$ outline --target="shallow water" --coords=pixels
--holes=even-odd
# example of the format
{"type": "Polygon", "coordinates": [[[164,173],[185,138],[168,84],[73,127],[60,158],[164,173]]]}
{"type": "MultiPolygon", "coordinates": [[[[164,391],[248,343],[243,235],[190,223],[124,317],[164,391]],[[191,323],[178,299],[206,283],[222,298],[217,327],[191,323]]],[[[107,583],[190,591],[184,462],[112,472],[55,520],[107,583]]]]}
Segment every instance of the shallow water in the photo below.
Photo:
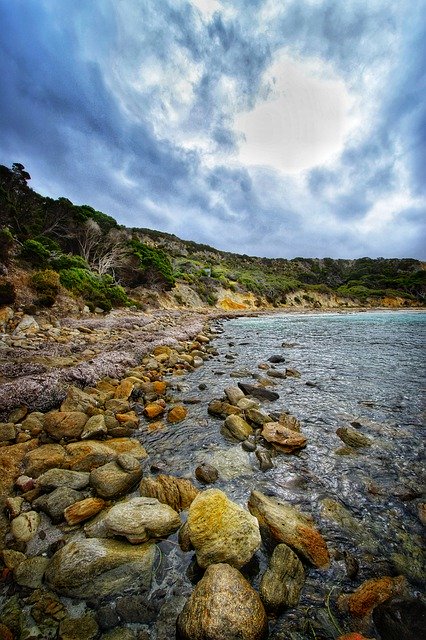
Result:
{"type": "MultiPolygon", "coordinates": [[[[151,458],[167,473],[191,477],[198,463],[209,462],[219,468],[222,477],[215,486],[224,490],[230,498],[245,506],[253,488],[285,500],[311,515],[327,541],[333,560],[329,571],[307,569],[307,579],[299,607],[270,624],[270,638],[309,638],[314,637],[335,638],[346,623],[333,607],[333,594],[353,591],[365,578],[405,574],[412,594],[418,594],[422,588],[425,571],[421,537],[422,528],[417,511],[424,487],[424,425],[422,413],[424,406],[426,314],[421,312],[366,312],[345,314],[293,314],[243,318],[218,323],[219,333],[213,342],[220,355],[186,377],[170,379],[177,399],[190,401],[188,418],[182,423],[142,437],[151,458]],[[278,454],[274,459],[274,469],[261,473],[255,455],[244,452],[239,444],[225,439],[220,433],[221,420],[207,415],[207,404],[211,399],[222,396],[223,389],[240,381],[255,383],[253,376],[266,376],[257,366],[275,354],[284,355],[285,363],[272,365],[279,370],[294,368],[301,372],[301,378],[271,379],[271,389],[279,393],[279,400],[262,403],[266,411],[285,410],[298,417],[309,444],[298,456],[278,454]],[[345,456],[345,445],[336,434],[336,429],[343,426],[354,427],[373,441],[372,446],[355,450],[345,456]],[[348,552],[359,561],[359,572],[354,581],[347,578],[342,551],[348,552]],[[198,388],[201,383],[208,385],[204,392],[198,388]]],[[[193,587],[186,572],[192,555],[181,553],[173,539],[161,543],[163,555],[153,591],[166,598],[189,594],[193,587]]],[[[252,582],[257,586],[268,556],[260,549],[250,569],[252,582]]]]}

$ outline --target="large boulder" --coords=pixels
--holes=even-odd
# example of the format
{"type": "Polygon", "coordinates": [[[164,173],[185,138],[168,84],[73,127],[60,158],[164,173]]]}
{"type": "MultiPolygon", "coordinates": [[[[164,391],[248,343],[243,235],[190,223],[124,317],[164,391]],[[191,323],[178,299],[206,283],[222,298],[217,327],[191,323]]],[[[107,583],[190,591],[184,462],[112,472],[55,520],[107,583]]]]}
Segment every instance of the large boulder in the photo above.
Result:
{"type": "Polygon", "coordinates": [[[79,411],[52,411],[44,416],[43,424],[45,430],[52,439],[59,441],[63,439],[70,440],[75,440],[79,439],[83,431],[84,426],[88,420],[88,416],[84,413],[79,411]]]}
{"type": "Polygon", "coordinates": [[[93,538],[72,541],[66,545],[54,554],[46,571],[45,578],[48,587],[62,595],[77,598],[98,598],[122,592],[127,587],[149,588],[155,556],[155,545],[149,544],[133,546],[127,543],[113,540],[103,540],[93,538]]]}
{"type": "Polygon", "coordinates": [[[313,525],[311,518],[300,512],[294,507],[284,502],[267,496],[258,491],[253,491],[250,496],[248,504],[249,511],[258,519],[262,531],[276,542],[283,542],[289,546],[316,567],[325,568],[329,566],[330,558],[325,540],[313,525]]]}
{"type": "Polygon", "coordinates": [[[258,595],[238,570],[227,564],[213,564],[208,567],[203,577],[198,583],[179,616],[177,622],[178,637],[182,640],[256,640],[262,640],[267,637],[268,625],[266,613],[258,595]]]}
{"type": "Polygon", "coordinates": [[[62,403],[60,408],[62,412],[74,412],[76,411],[85,413],[89,409],[98,405],[97,401],[95,397],[74,386],[70,386],[67,392],[67,396],[62,403]]]}
{"type": "Polygon", "coordinates": [[[141,496],[156,498],[160,502],[168,505],[177,512],[188,509],[194,498],[198,495],[199,491],[188,479],[175,477],[161,474],[156,477],[147,477],[142,479],[139,489],[141,496]]]}
{"type": "Polygon", "coordinates": [[[306,446],[307,440],[305,436],[298,432],[287,428],[283,425],[277,422],[269,422],[263,425],[262,435],[265,440],[271,443],[276,450],[285,453],[293,453],[298,451],[306,446]]]}
{"type": "Polygon", "coordinates": [[[142,469],[138,461],[134,459],[136,463],[136,468],[128,470],[124,469],[119,463],[120,455],[117,460],[108,463],[91,471],[90,476],[90,483],[100,497],[108,499],[113,498],[128,492],[142,477],[142,469]]]}
{"type": "Polygon", "coordinates": [[[260,546],[261,540],[257,519],[240,506],[228,499],[225,493],[217,489],[207,489],[199,494],[192,503],[188,513],[186,526],[189,539],[195,550],[198,563],[203,568],[216,563],[225,562],[237,568],[247,563],[260,546]]]}
{"type": "Polygon", "coordinates": [[[88,440],[68,444],[65,448],[67,459],[67,467],[72,470],[81,471],[90,471],[109,462],[116,460],[120,454],[129,454],[139,460],[147,456],[146,451],[137,439],[129,438],[114,438],[103,442],[92,440],[88,440]]]}
{"type": "Polygon", "coordinates": [[[234,438],[240,441],[243,441],[247,439],[247,437],[253,434],[253,429],[241,416],[237,415],[229,415],[225,420],[221,428],[221,433],[228,437],[234,438]]]}
{"type": "Polygon", "coordinates": [[[49,469],[61,467],[64,465],[66,458],[65,448],[58,444],[46,444],[28,452],[23,462],[24,472],[28,476],[36,478],[41,475],[49,469]]]}
{"type": "Polygon", "coordinates": [[[48,491],[53,490],[59,487],[66,487],[77,490],[85,488],[89,483],[90,474],[87,472],[80,472],[57,468],[52,468],[47,471],[38,477],[36,483],[37,487],[44,491],[48,491]]]}
{"type": "Polygon", "coordinates": [[[304,583],[305,577],[303,566],[297,555],[285,544],[279,544],[275,548],[266,571],[262,577],[259,590],[261,598],[267,610],[273,611],[277,612],[286,607],[293,607],[297,605],[300,597],[300,593],[304,583]]]}

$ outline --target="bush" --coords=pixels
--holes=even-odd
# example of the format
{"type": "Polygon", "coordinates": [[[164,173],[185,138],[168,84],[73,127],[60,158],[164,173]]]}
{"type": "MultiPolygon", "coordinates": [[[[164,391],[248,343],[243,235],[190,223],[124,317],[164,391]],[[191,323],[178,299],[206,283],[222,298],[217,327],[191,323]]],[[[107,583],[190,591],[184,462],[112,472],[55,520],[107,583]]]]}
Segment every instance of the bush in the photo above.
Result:
{"type": "Polygon", "coordinates": [[[8,280],[4,278],[0,278],[0,306],[4,306],[9,304],[13,304],[16,298],[16,292],[13,283],[8,280]]]}
{"type": "Polygon", "coordinates": [[[46,270],[38,271],[33,274],[30,279],[30,284],[35,291],[40,295],[37,301],[39,305],[49,307],[53,305],[60,288],[60,280],[59,275],[57,272],[47,268],[46,270]]]}
{"type": "Polygon", "coordinates": [[[111,276],[98,277],[92,272],[82,268],[63,269],[60,273],[60,281],[62,285],[75,294],[81,296],[92,311],[95,307],[99,307],[106,311],[110,311],[113,306],[123,306],[129,304],[129,300],[124,289],[120,286],[115,284],[111,276]]]}
{"type": "Polygon", "coordinates": [[[78,268],[85,269],[89,269],[89,268],[83,257],[77,255],[69,254],[62,254],[57,257],[53,258],[51,261],[52,266],[58,271],[66,269],[78,268]]]}
{"type": "Polygon", "coordinates": [[[0,261],[6,264],[9,262],[10,254],[13,245],[14,239],[12,234],[7,227],[2,227],[4,228],[0,228],[0,261]]]}
{"type": "Polygon", "coordinates": [[[170,260],[166,253],[159,249],[147,246],[138,240],[131,240],[130,245],[133,255],[137,257],[139,261],[139,267],[146,278],[146,284],[151,285],[159,284],[163,286],[167,289],[172,289],[175,284],[175,280],[173,272],[173,268],[170,260]]]}
{"type": "Polygon", "coordinates": [[[26,260],[31,264],[35,266],[42,266],[46,265],[48,260],[50,256],[50,251],[40,242],[36,240],[30,239],[32,240],[26,240],[23,244],[23,248],[21,253],[21,257],[26,260]]]}

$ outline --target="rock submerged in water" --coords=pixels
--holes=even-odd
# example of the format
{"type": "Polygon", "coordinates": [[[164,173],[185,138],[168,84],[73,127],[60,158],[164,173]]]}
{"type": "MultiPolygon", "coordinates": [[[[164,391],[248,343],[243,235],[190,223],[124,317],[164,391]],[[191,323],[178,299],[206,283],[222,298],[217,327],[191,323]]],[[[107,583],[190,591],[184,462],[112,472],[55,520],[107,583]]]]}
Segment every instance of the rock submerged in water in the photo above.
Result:
{"type": "Polygon", "coordinates": [[[385,576],[381,578],[373,578],[366,581],[359,586],[356,591],[348,595],[341,595],[338,601],[339,607],[343,611],[347,610],[351,616],[358,618],[362,618],[371,614],[375,607],[385,602],[394,596],[400,595],[405,591],[407,584],[404,576],[400,576],[394,577],[385,576]]]}
{"type": "Polygon", "coordinates": [[[210,565],[188,600],[178,618],[177,623],[178,639],[183,640],[257,640],[263,640],[267,637],[268,623],[266,613],[262,603],[258,595],[238,570],[227,564],[220,563],[210,565]]]}
{"type": "Polygon", "coordinates": [[[336,433],[341,440],[347,445],[354,448],[361,448],[370,446],[373,444],[371,439],[359,432],[355,429],[348,427],[341,427],[336,430],[336,433]]]}
{"type": "Polygon", "coordinates": [[[267,537],[272,538],[276,542],[282,542],[286,544],[316,567],[325,568],[329,567],[330,558],[326,543],[324,539],[314,526],[311,519],[300,512],[294,507],[284,502],[267,496],[258,491],[253,491],[249,497],[248,507],[250,511],[258,520],[261,528],[265,533],[267,537]]]}
{"type": "Polygon", "coordinates": [[[225,493],[217,489],[207,489],[197,496],[190,507],[187,521],[184,527],[191,543],[195,550],[198,563],[203,569],[212,564],[224,562],[238,568],[247,563],[259,548],[261,543],[261,538],[257,519],[239,505],[229,500],[225,493]]]}
{"type": "Polygon", "coordinates": [[[152,575],[152,568],[155,557],[155,545],[149,543],[142,545],[134,546],[124,542],[92,538],[73,541],[66,545],[54,554],[45,573],[45,579],[48,587],[62,595],[80,599],[85,598],[98,598],[122,592],[125,588],[137,585],[140,589],[149,588],[152,575]]]}
{"type": "Polygon", "coordinates": [[[262,433],[263,438],[272,444],[275,449],[283,453],[294,453],[305,447],[307,443],[307,438],[299,432],[289,429],[277,422],[268,422],[263,426],[262,433]]]}
{"type": "Polygon", "coordinates": [[[200,464],[195,470],[195,476],[199,482],[206,484],[211,484],[217,481],[219,476],[218,470],[213,466],[207,463],[200,464]]]}
{"type": "Polygon", "coordinates": [[[266,400],[273,401],[279,399],[279,394],[264,388],[263,386],[257,386],[245,383],[238,382],[239,388],[243,391],[245,395],[251,396],[261,400],[266,400]]]}
{"type": "Polygon", "coordinates": [[[293,607],[297,605],[305,579],[305,575],[302,563],[294,552],[286,544],[278,544],[275,548],[266,571],[262,577],[260,585],[260,596],[267,610],[278,612],[286,607],[293,607]]]}

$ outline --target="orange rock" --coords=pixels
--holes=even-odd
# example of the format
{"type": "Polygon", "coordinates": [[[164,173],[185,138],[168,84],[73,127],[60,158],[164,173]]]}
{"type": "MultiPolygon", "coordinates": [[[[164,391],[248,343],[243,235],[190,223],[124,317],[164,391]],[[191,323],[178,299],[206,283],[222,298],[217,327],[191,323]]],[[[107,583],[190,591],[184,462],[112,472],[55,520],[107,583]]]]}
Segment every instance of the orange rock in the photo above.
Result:
{"type": "Polygon", "coordinates": [[[163,381],[155,381],[151,384],[153,384],[153,391],[159,395],[163,395],[165,392],[167,387],[167,383],[163,381]]]}
{"type": "Polygon", "coordinates": [[[307,440],[305,436],[298,432],[288,428],[281,424],[276,422],[269,422],[263,425],[262,436],[266,440],[272,444],[274,448],[283,453],[291,453],[297,451],[306,446],[307,440]]]}
{"type": "Polygon", "coordinates": [[[144,414],[145,414],[147,418],[152,419],[157,417],[163,414],[165,410],[165,408],[157,402],[153,402],[146,405],[144,409],[144,414]]]}
{"type": "Polygon", "coordinates": [[[134,386],[134,381],[128,378],[124,378],[115,389],[114,398],[127,400],[130,396],[133,390],[134,386]]]}
{"type": "Polygon", "coordinates": [[[106,503],[103,499],[97,498],[89,497],[71,505],[64,510],[64,515],[66,520],[69,525],[74,525],[84,521],[99,513],[104,507],[106,503]]]}
{"type": "Polygon", "coordinates": [[[151,432],[160,430],[164,429],[165,425],[165,423],[161,421],[155,421],[157,422],[153,422],[149,423],[148,427],[148,431],[151,432]]]}
{"type": "Polygon", "coordinates": [[[369,640],[362,635],[356,632],[352,633],[349,633],[339,637],[337,640],[369,640]]]}
{"type": "Polygon", "coordinates": [[[116,419],[121,423],[125,423],[130,425],[131,426],[137,427],[139,424],[139,418],[135,412],[133,411],[128,411],[130,412],[123,413],[119,413],[115,414],[116,419]]]}
{"type": "Polygon", "coordinates": [[[346,602],[349,613],[353,616],[358,617],[363,617],[371,613],[373,609],[393,596],[401,592],[406,584],[405,577],[399,576],[394,578],[387,576],[377,579],[373,578],[360,585],[357,590],[346,598],[346,602]]]}
{"type": "Polygon", "coordinates": [[[185,419],[188,413],[186,408],[182,405],[178,405],[174,407],[168,412],[167,419],[167,421],[172,424],[177,423],[185,419]]]}

